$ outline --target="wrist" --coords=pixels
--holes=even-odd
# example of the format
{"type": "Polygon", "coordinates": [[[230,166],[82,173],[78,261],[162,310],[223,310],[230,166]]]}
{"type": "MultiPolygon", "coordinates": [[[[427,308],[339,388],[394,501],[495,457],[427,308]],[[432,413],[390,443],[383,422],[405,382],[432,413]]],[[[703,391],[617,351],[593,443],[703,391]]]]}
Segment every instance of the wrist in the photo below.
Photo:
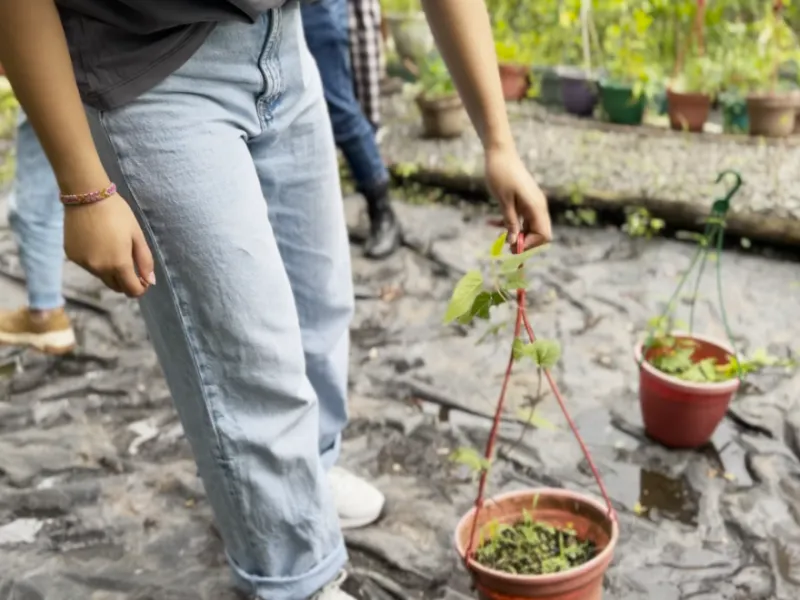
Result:
{"type": "Polygon", "coordinates": [[[60,165],[54,168],[61,195],[80,195],[98,191],[108,188],[111,182],[109,177],[99,160],[95,163],[87,163],[72,165],[60,165]]]}

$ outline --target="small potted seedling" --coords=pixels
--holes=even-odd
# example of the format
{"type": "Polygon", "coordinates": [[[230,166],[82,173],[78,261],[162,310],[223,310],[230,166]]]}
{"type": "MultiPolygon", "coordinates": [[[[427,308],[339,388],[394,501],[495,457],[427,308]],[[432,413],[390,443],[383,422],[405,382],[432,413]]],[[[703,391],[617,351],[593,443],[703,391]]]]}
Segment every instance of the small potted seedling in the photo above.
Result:
{"type": "Polygon", "coordinates": [[[656,85],[662,81],[658,73],[656,61],[652,60],[654,45],[650,30],[653,19],[641,7],[626,11],[620,21],[609,24],[606,29],[604,39],[605,67],[608,75],[600,81],[600,95],[602,107],[610,122],[631,125],[641,124],[649,98],[656,94],[656,85]]]}
{"type": "Polygon", "coordinates": [[[747,59],[740,64],[740,69],[747,82],[748,93],[746,99],[750,134],[755,136],[776,137],[784,137],[792,134],[795,128],[796,112],[798,108],[798,98],[796,92],[786,88],[785,83],[779,76],[783,65],[800,62],[800,51],[795,33],[779,12],[769,7],[762,18],[750,24],[747,32],[742,38],[741,42],[747,53],[747,59]]]}
{"type": "Polygon", "coordinates": [[[495,47],[498,60],[500,76],[504,97],[508,101],[519,101],[526,97],[530,86],[531,65],[531,54],[525,51],[520,41],[509,38],[505,40],[496,40],[495,47]]]}
{"type": "Polygon", "coordinates": [[[635,347],[634,352],[640,371],[640,401],[645,430],[649,436],[668,447],[677,448],[696,448],[708,442],[727,411],[730,403],[744,376],[767,366],[791,366],[793,361],[783,361],[759,351],[747,360],[738,357],[733,347],[733,339],[727,319],[721,285],[718,290],[720,314],[730,343],[724,343],[693,332],[695,303],[706,263],[713,260],[720,282],[721,256],[724,239],[724,222],[730,199],[742,183],[735,172],[736,185],[725,197],[715,202],[704,233],[697,238],[698,247],[689,267],[684,273],[663,314],[651,321],[647,338],[635,347]],[[690,321],[688,328],[677,325],[672,318],[680,293],[696,268],[693,294],[689,297],[690,321]]]}
{"type": "Polygon", "coordinates": [[[705,55],[693,55],[686,58],[680,73],[671,80],[667,90],[667,108],[670,126],[674,130],[681,131],[702,132],[711,110],[712,100],[720,89],[722,73],[720,63],[712,57],[705,55]]]}
{"type": "Polygon", "coordinates": [[[535,250],[522,251],[521,239],[517,246],[517,254],[509,255],[502,253],[507,239],[505,233],[494,242],[488,258],[488,278],[481,270],[470,271],[456,284],[444,321],[466,325],[481,319],[488,321],[497,306],[515,302],[516,318],[506,373],[496,407],[492,426],[483,456],[467,449],[455,452],[480,475],[475,505],[458,523],[455,534],[455,548],[472,577],[475,586],[482,598],[539,598],[551,600],[601,599],[604,575],[611,561],[620,533],[612,506],[595,466],[568,413],[549,369],[560,359],[560,346],[553,340],[536,339],[527,315],[524,265],[535,250]],[[585,495],[562,489],[538,488],[503,494],[489,499],[484,498],[487,477],[494,458],[494,450],[509,382],[514,366],[523,362],[534,365],[540,376],[547,380],[582,448],[606,501],[605,505],[585,495]]]}
{"type": "Polygon", "coordinates": [[[436,55],[423,61],[418,71],[421,90],[415,99],[421,114],[424,137],[443,139],[459,137],[466,127],[467,117],[463,104],[455,88],[447,68],[440,56],[436,55]]]}

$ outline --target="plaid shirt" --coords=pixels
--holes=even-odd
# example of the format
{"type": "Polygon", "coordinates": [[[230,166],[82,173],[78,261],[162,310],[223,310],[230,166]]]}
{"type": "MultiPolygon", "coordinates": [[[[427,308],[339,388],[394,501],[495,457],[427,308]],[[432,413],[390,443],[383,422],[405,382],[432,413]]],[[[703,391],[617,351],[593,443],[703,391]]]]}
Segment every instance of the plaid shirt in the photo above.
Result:
{"type": "Polygon", "coordinates": [[[381,82],[384,66],[383,38],[381,32],[381,9],[379,0],[348,0],[349,12],[349,25],[352,68],[355,92],[365,115],[376,130],[380,125],[381,116],[380,112],[381,82]]]}

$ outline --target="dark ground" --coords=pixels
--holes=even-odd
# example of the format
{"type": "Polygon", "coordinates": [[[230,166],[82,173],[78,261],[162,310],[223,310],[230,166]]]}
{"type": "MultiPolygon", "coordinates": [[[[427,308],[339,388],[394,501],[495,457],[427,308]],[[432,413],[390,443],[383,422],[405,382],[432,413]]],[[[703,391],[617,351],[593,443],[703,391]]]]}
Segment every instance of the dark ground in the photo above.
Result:
{"type": "MultiPolygon", "coordinates": [[[[647,322],[670,293],[693,248],[673,241],[634,242],[616,231],[557,229],[557,244],[535,265],[530,310],[536,332],[561,341],[565,354],[555,373],[618,508],[623,535],[607,580],[605,600],[796,600],[800,597],[800,375],[773,372],[753,377],[709,446],[694,452],[670,452],[646,439],[641,429],[632,346],[647,322]]],[[[220,543],[212,531],[210,511],[135,305],[102,290],[97,282],[70,265],[66,284],[80,340],[79,353],[59,360],[6,349],[0,355],[0,469],[0,600],[232,600],[220,543]]],[[[349,534],[354,581],[363,598],[461,598],[470,591],[450,545],[455,521],[471,504],[475,490],[469,474],[446,459],[452,448],[483,443],[503,366],[508,342],[475,345],[482,331],[441,327],[441,317],[455,279],[498,234],[479,219],[469,222],[454,208],[400,206],[410,246],[385,263],[367,263],[354,246],[354,270],[359,300],[353,330],[351,423],[344,446],[343,462],[372,480],[388,494],[389,514],[376,526],[349,534]]],[[[728,311],[743,351],[764,347],[783,357],[798,343],[798,264],[729,252],[724,259],[728,311]]],[[[541,485],[564,486],[594,494],[596,490],[582,457],[550,396],[539,413],[556,427],[531,430],[522,444],[512,447],[520,426],[508,424],[491,484],[494,491],[541,485]]],[[[534,373],[520,372],[510,393],[510,417],[535,387],[534,373]]],[[[9,273],[19,273],[10,231],[0,221],[0,266],[9,273]]],[[[719,336],[711,278],[701,296],[699,317],[719,336]]],[[[0,276],[0,301],[8,308],[24,301],[23,288],[0,276]]],[[[354,224],[361,205],[351,200],[347,208],[354,224]]]]}

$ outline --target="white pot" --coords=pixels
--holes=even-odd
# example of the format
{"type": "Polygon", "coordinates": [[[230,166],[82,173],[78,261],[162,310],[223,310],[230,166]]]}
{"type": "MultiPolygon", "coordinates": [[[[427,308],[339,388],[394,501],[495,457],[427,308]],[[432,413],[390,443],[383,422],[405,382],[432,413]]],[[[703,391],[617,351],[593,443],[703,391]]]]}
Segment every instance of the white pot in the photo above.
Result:
{"type": "Polygon", "coordinates": [[[414,63],[418,63],[426,58],[435,48],[433,36],[423,13],[419,12],[411,12],[409,13],[389,13],[385,15],[397,52],[401,59],[407,59],[414,63]]]}

